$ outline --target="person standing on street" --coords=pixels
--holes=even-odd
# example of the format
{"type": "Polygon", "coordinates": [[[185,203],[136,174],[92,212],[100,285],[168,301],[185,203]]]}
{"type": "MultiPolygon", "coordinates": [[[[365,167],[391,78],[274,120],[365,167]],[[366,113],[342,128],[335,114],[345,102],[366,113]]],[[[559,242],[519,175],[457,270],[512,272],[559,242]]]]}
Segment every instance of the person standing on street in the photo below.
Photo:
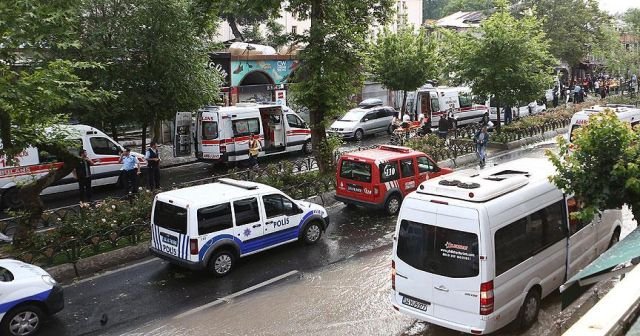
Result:
{"type": "Polygon", "coordinates": [[[136,157],[132,155],[129,148],[125,148],[125,149],[121,156],[120,155],[119,163],[122,163],[122,169],[124,173],[126,183],[126,187],[128,194],[137,193],[138,189],[138,175],[141,173],[139,164],[136,157]]]}
{"type": "Polygon", "coordinates": [[[250,135],[249,146],[249,166],[252,168],[256,168],[258,167],[258,163],[257,158],[259,154],[260,148],[261,150],[261,145],[258,139],[256,139],[253,133],[250,135]]]}
{"type": "Polygon", "coordinates": [[[485,166],[486,154],[486,147],[489,140],[489,135],[487,131],[487,126],[483,126],[475,135],[473,140],[476,147],[476,153],[478,158],[480,162],[480,166],[481,168],[485,166]]]}
{"type": "Polygon", "coordinates": [[[552,92],[553,94],[553,107],[557,107],[559,104],[559,90],[562,90],[556,85],[553,90],[552,92]]]}
{"type": "Polygon", "coordinates": [[[438,136],[442,139],[446,139],[450,125],[446,114],[442,114],[438,123],[438,136]]]}
{"type": "Polygon", "coordinates": [[[93,166],[93,162],[87,157],[86,150],[82,149],[79,151],[80,160],[78,164],[73,173],[79,184],[80,198],[81,202],[91,202],[92,191],[91,180],[91,166],[93,166]]]}
{"type": "Polygon", "coordinates": [[[151,142],[149,147],[146,152],[145,158],[148,163],[148,186],[150,190],[159,189],[160,187],[160,170],[159,166],[160,160],[156,142],[151,142]]]}

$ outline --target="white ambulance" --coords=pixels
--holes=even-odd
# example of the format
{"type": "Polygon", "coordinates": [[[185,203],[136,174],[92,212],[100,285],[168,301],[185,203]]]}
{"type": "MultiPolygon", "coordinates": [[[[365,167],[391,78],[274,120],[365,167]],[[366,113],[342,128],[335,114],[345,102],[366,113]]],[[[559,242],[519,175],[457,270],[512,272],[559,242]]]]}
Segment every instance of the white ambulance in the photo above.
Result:
{"type": "Polygon", "coordinates": [[[427,322],[466,333],[479,335],[493,332],[516,320],[519,326],[527,327],[536,321],[542,299],[552,292],[619,240],[622,223],[622,210],[607,210],[590,222],[570,218],[569,214],[578,210],[578,204],[572,196],[564,194],[547,179],[556,171],[547,159],[521,159],[480,171],[470,170],[450,174],[423,182],[419,188],[404,199],[399,213],[394,239],[392,261],[392,285],[391,302],[394,308],[402,313],[427,322]]]}
{"type": "Polygon", "coordinates": [[[155,197],[151,220],[151,236],[150,252],[156,256],[183,267],[194,270],[208,270],[217,276],[224,276],[234,268],[238,258],[246,256],[288,243],[300,240],[308,244],[317,243],[329,224],[328,212],[322,207],[316,204],[292,199],[279,190],[264,184],[230,179],[219,179],[218,182],[160,193],[155,197]]]}
{"type": "MultiPolygon", "coordinates": [[[[73,151],[83,148],[87,151],[87,155],[93,164],[91,168],[92,178],[92,186],[97,186],[117,183],[120,175],[120,169],[122,165],[118,163],[123,147],[103,132],[90,126],[82,125],[58,125],[59,130],[69,133],[67,137],[75,143],[73,151]]],[[[13,208],[21,206],[16,186],[32,179],[43,176],[51,170],[62,166],[62,162],[58,162],[55,157],[34,147],[28,147],[16,158],[18,163],[10,166],[5,156],[0,156],[0,203],[5,207],[13,208]]],[[[44,190],[42,195],[79,189],[77,181],[71,173],[44,190]]],[[[141,167],[146,167],[146,162],[143,155],[131,152],[136,156],[141,167]]]]}
{"type": "Polygon", "coordinates": [[[458,126],[469,124],[480,121],[485,112],[488,112],[488,106],[474,103],[474,99],[470,87],[450,87],[442,86],[436,87],[428,84],[418,89],[414,94],[414,102],[410,109],[410,113],[418,115],[422,112],[425,118],[429,118],[432,127],[437,127],[440,117],[452,111],[455,120],[458,126]]]}
{"type": "Polygon", "coordinates": [[[633,127],[640,123],[640,108],[637,108],[633,105],[611,104],[601,105],[597,105],[575,113],[572,117],[567,138],[569,142],[572,142],[576,130],[588,123],[590,115],[600,113],[608,109],[609,109],[616,113],[616,114],[621,121],[629,122],[633,127]]]}
{"type": "Polygon", "coordinates": [[[297,113],[285,106],[271,104],[265,105],[250,103],[242,103],[235,106],[225,107],[206,107],[197,112],[194,128],[191,132],[185,130],[191,125],[190,116],[181,119],[185,122],[180,126],[178,121],[176,126],[184,128],[176,132],[177,137],[183,136],[181,146],[188,152],[190,139],[184,138],[190,134],[194,137],[196,158],[203,161],[222,162],[235,162],[249,159],[249,138],[252,133],[258,138],[262,146],[259,156],[267,156],[289,152],[303,151],[306,155],[312,153],[311,131],[297,113]]]}

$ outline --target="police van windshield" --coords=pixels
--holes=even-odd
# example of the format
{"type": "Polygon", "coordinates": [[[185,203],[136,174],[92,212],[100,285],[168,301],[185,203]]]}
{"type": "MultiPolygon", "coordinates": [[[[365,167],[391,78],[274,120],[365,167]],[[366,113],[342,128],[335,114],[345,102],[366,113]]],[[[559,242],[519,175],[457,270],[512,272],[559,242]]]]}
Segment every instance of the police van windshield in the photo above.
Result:
{"type": "Polygon", "coordinates": [[[576,124],[572,126],[570,133],[569,142],[573,142],[575,135],[575,131],[582,127],[581,126],[581,125],[576,124]]]}
{"type": "Polygon", "coordinates": [[[158,226],[182,234],[186,234],[187,228],[187,210],[181,207],[166,203],[158,200],[155,205],[153,220],[153,223],[158,226]]]}
{"type": "Polygon", "coordinates": [[[477,276],[479,272],[478,239],[477,234],[445,228],[404,220],[401,223],[398,237],[397,254],[400,259],[411,266],[422,271],[452,278],[464,278],[477,276]]]}
{"type": "Polygon", "coordinates": [[[341,164],[340,171],[340,177],[351,180],[370,183],[371,181],[371,165],[368,163],[349,160],[343,160],[341,164]]]}

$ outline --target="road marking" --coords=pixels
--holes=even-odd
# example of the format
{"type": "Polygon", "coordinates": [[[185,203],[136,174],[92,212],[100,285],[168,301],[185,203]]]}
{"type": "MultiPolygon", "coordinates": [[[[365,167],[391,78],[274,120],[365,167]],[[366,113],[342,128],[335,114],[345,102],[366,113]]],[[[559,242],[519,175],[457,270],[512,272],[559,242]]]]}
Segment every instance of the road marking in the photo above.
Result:
{"type": "Polygon", "coordinates": [[[214,301],[192,309],[178,315],[173,318],[175,319],[179,319],[193,314],[204,310],[218,305],[224,303],[228,303],[232,299],[256,290],[289,277],[299,273],[300,272],[296,270],[294,270],[278,276],[255,285],[247,288],[238,292],[234,293],[218,299],[214,301]]]}
{"type": "Polygon", "coordinates": [[[114,270],[110,270],[103,273],[86,278],[76,281],[71,284],[63,286],[64,289],[70,287],[87,282],[95,280],[99,278],[117,273],[150,263],[154,261],[160,261],[156,258],[151,258],[151,259],[140,262],[120,268],[114,270]]]}

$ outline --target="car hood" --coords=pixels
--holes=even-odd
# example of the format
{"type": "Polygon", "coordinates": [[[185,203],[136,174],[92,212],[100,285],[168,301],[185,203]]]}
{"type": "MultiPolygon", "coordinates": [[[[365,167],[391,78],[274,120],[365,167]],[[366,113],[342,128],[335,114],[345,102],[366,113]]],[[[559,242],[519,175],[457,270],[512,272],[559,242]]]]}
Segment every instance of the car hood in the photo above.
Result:
{"type": "Polygon", "coordinates": [[[297,201],[296,201],[298,205],[304,209],[310,209],[314,211],[314,213],[320,214],[322,217],[326,217],[328,213],[323,207],[317,204],[305,201],[299,200],[297,201]]]}
{"type": "Polygon", "coordinates": [[[8,270],[12,273],[15,279],[23,279],[36,277],[40,277],[43,275],[49,275],[46,271],[41,268],[37,266],[25,263],[21,261],[10,259],[0,259],[0,267],[6,268],[8,270]]]}
{"type": "Polygon", "coordinates": [[[331,124],[331,128],[353,128],[359,122],[357,121],[344,121],[339,120],[335,121],[331,124]]]}

